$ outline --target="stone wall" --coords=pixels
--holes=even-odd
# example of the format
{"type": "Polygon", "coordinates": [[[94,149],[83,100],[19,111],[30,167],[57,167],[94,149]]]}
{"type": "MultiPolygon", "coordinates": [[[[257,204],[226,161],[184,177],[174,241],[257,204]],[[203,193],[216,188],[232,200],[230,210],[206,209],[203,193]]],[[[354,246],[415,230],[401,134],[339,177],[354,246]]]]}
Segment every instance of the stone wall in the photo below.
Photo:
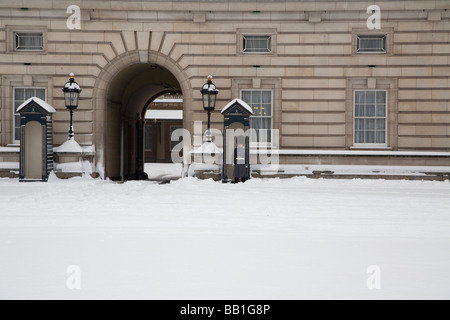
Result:
{"type": "MultiPolygon", "coordinates": [[[[194,121],[206,121],[199,90],[211,72],[219,90],[217,110],[239,95],[241,89],[268,88],[274,91],[274,109],[273,128],[280,130],[282,149],[350,149],[353,145],[353,89],[387,89],[389,97],[388,147],[393,150],[450,151],[450,38],[450,1],[427,1],[245,1],[61,1],[43,0],[23,1],[1,0],[0,7],[0,146],[12,145],[13,115],[13,88],[33,86],[47,88],[47,100],[57,111],[54,117],[54,139],[56,147],[67,139],[69,114],[65,108],[61,89],[71,72],[75,72],[77,81],[83,89],[79,107],[75,114],[74,123],[77,141],[83,146],[95,145],[100,154],[105,149],[107,82],[98,79],[111,79],[129,62],[154,63],[168,67],[183,87],[185,127],[192,130],[194,121]],[[382,30],[371,32],[387,34],[387,53],[378,55],[355,54],[356,33],[367,32],[368,6],[376,3],[381,8],[382,30]],[[273,51],[267,55],[248,55],[241,52],[241,36],[245,33],[273,34],[273,51]],[[14,52],[13,31],[44,31],[44,51],[35,53],[14,52]],[[81,30],[67,30],[68,5],[78,5],[81,9],[81,30]]],[[[222,117],[218,110],[212,117],[213,127],[222,128],[222,117]]]]}

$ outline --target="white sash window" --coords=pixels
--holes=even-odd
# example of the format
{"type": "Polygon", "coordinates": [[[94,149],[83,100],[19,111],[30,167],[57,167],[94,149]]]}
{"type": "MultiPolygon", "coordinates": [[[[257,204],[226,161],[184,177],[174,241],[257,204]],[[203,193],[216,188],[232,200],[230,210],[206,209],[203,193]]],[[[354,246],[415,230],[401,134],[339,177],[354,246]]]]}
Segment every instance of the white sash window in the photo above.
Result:
{"type": "Polygon", "coordinates": [[[387,90],[356,90],[355,93],[354,124],[354,141],[355,145],[382,146],[387,146],[387,90]]]}
{"type": "Polygon", "coordinates": [[[252,137],[252,142],[254,143],[258,142],[259,145],[264,144],[271,144],[272,140],[273,109],[273,90],[242,90],[241,93],[242,100],[249,104],[253,108],[254,115],[250,117],[250,125],[252,130],[253,128],[256,132],[256,137],[252,137]]]}

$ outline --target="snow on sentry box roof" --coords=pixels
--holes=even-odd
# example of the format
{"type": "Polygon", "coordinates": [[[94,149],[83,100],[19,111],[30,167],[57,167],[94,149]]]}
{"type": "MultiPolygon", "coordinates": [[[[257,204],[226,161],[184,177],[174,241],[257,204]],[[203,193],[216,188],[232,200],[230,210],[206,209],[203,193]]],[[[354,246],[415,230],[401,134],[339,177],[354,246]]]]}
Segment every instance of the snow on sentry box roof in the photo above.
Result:
{"type": "Polygon", "coordinates": [[[233,100],[224,107],[221,112],[222,114],[235,104],[237,103],[239,104],[247,110],[252,114],[254,114],[253,110],[252,109],[247,103],[240,99],[237,98],[233,100]]]}
{"type": "Polygon", "coordinates": [[[33,101],[43,108],[44,109],[49,113],[56,113],[56,110],[50,105],[46,102],[36,97],[32,97],[20,105],[16,111],[16,113],[18,113],[29,104],[29,103],[33,101]]]}

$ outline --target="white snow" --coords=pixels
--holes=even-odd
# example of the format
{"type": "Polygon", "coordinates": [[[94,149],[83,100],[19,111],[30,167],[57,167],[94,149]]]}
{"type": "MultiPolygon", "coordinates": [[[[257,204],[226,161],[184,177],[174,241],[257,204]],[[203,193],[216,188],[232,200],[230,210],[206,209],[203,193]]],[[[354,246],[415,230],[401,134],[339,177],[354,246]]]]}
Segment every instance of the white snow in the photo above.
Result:
{"type": "Polygon", "coordinates": [[[201,145],[201,146],[190,152],[192,154],[205,154],[209,155],[216,154],[221,154],[223,153],[223,149],[217,147],[217,145],[213,142],[206,142],[201,145]]]}
{"type": "MultiPolygon", "coordinates": [[[[360,165],[356,166],[346,165],[278,165],[278,171],[287,174],[299,174],[297,175],[311,174],[315,171],[325,172],[326,171],[332,172],[336,175],[394,175],[415,176],[436,173],[441,173],[450,174],[450,166],[445,167],[439,166],[378,166],[360,165]]],[[[264,166],[259,165],[253,165],[251,170],[258,170],[264,166]]]]}
{"type": "Polygon", "coordinates": [[[18,113],[24,108],[31,102],[33,101],[39,105],[49,113],[56,113],[56,110],[49,104],[41,99],[36,97],[32,97],[26,101],[17,108],[16,113],[18,113]]]}
{"type": "Polygon", "coordinates": [[[215,164],[199,163],[192,163],[188,168],[187,174],[189,177],[193,177],[196,175],[196,171],[199,171],[205,173],[211,172],[214,173],[220,173],[220,171],[222,166],[220,165],[215,164]]]}
{"type": "Polygon", "coordinates": [[[236,103],[238,103],[248,111],[252,114],[254,114],[253,109],[247,103],[240,99],[237,98],[233,100],[224,107],[221,112],[222,114],[225,112],[236,103]]]}
{"type": "Polygon", "coordinates": [[[65,84],[65,88],[67,88],[71,90],[79,90],[81,93],[81,89],[79,85],[75,82],[69,82],[65,84]]]}
{"type": "Polygon", "coordinates": [[[96,166],[96,171],[101,179],[105,180],[106,176],[105,175],[105,171],[103,163],[104,163],[103,155],[102,151],[103,151],[101,148],[97,154],[95,168],[96,166]]]}
{"type": "Polygon", "coordinates": [[[265,150],[261,151],[257,150],[251,150],[252,153],[264,152],[269,154],[290,155],[314,155],[321,156],[319,155],[332,156],[408,156],[431,157],[450,157],[450,152],[428,152],[406,151],[382,151],[374,150],[376,151],[352,150],[292,150],[285,149],[281,150],[265,150]]]}
{"type": "Polygon", "coordinates": [[[182,164],[165,163],[146,163],[144,171],[147,173],[150,180],[175,180],[181,178],[182,170],[182,164]]]}
{"type": "Polygon", "coordinates": [[[0,169],[17,170],[19,170],[19,162],[0,162],[0,169]]]}
{"type": "Polygon", "coordinates": [[[82,173],[83,171],[83,166],[81,162],[79,161],[75,162],[71,162],[58,164],[55,164],[56,168],[55,168],[57,172],[70,173],[82,173]]]}
{"type": "Polygon", "coordinates": [[[85,161],[81,161],[82,167],[82,173],[85,175],[89,175],[93,173],[94,173],[94,169],[92,163],[91,165],[90,161],[84,160],[85,161]]]}
{"type": "Polygon", "coordinates": [[[82,147],[83,154],[84,153],[96,153],[95,145],[91,145],[93,146],[88,146],[82,147]]]}
{"type": "Polygon", "coordinates": [[[64,144],[57,148],[55,148],[55,152],[62,153],[82,153],[83,150],[82,149],[78,143],[73,139],[71,140],[67,140],[64,144]]]}
{"type": "Polygon", "coordinates": [[[0,153],[15,153],[20,152],[20,147],[0,147],[0,153]]]}
{"type": "Polygon", "coordinates": [[[149,182],[130,182],[123,184],[84,178],[58,180],[52,175],[48,183],[20,183],[16,180],[0,179],[0,299],[108,299],[119,298],[176,299],[335,299],[450,299],[450,183],[370,180],[309,180],[305,178],[260,180],[254,179],[244,184],[232,185],[186,178],[164,186],[149,182]],[[367,289],[368,268],[375,265],[381,269],[381,290],[367,289]],[[67,274],[68,266],[80,266],[81,290],[68,290],[66,284],[71,274],[67,274]]]}
{"type": "Polygon", "coordinates": [[[93,173],[93,171],[92,164],[88,161],[79,161],[75,162],[61,163],[55,164],[55,168],[57,172],[68,173],[81,173],[85,175],[89,175],[93,173]]]}
{"type": "Polygon", "coordinates": [[[183,103],[183,99],[157,99],[152,102],[154,103],[183,103]]]}
{"type": "Polygon", "coordinates": [[[182,120],[183,118],[183,110],[148,110],[146,113],[145,119],[150,120],[156,119],[161,120],[182,120]]]}

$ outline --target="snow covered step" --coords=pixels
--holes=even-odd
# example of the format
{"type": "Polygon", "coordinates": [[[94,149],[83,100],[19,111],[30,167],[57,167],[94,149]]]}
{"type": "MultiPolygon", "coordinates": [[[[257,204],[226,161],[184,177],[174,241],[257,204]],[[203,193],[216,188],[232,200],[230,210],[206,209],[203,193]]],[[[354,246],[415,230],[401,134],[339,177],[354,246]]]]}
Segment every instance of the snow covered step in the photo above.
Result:
{"type": "Polygon", "coordinates": [[[19,176],[19,163],[17,162],[0,162],[0,178],[18,178],[19,176]]]}
{"type": "Polygon", "coordinates": [[[323,178],[352,179],[356,178],[363,179],[394,179],[417,180],[450,180],[450,167],[418,166],[362,166],[312,165],[279,165],[277,172],[266,170],[264,166],[254,165],[252,168],[252,176],[263,178],[290,178],[298,176],[304,176],[312,178],[323,178]]]}

